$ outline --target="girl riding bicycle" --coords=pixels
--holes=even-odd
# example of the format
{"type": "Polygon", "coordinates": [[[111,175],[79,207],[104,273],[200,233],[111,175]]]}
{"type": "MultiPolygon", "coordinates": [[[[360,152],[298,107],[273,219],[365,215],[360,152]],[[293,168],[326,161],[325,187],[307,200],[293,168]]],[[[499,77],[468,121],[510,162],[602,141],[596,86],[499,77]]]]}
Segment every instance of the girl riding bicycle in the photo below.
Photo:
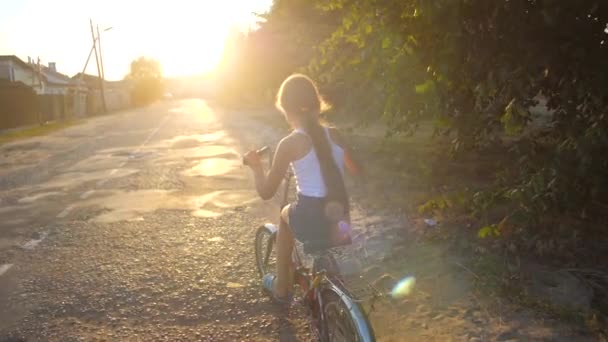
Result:
{"type": "Polygon", "coordinates": [[[285,118],[294,130],[279,142],[270,170],[266,174],[259,155],[254,151],[247,152],[244,157],[245,163],[250,166],[254,174],[256,189],[261,198],[266,200],[273,197],[288,169],[291,165],[296,180],[297,190],[297,201],[282,208],[280,225],[276,240],[277,250],[277,274],[268,274],[263,277],[263,286],[280,302],[285,302],[292,291],[290,272],[291,258],[294,245],[294,236],[300,241],[325,248],[344,244],[350,222],[348,198],[343,178],[345,168],[353,174],[360,174],[360,165],[353,160],[351,151],[335,129],[323,126],[319,121],[319,116],[325,106],[313,81],[305,75],[294,74],[283,82],[278,92],[276,106],[284,114],[285,118]]]}

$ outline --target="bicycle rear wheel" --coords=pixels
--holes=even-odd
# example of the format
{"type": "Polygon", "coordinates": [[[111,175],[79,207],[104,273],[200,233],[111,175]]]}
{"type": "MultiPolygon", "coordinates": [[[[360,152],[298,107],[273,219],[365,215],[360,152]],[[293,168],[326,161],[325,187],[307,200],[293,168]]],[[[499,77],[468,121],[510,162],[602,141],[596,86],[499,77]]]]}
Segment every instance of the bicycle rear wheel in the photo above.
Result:
{"type": "Polygon", "coordinates": [[[276,234],[276,228],[271,225],[263,225],[257,229],[255,239],[255,252],[256,266],[261,277],[270,272],[276,272],[276,250],[275,246],[276,234]]]}
{"type": "Polygon", "coordinates": [[[345,293],[333,285],[323,290],[322,294],[324,322],[323,327],[323,335],[327,342],[371,342],[375,341],[374,333],[371,325],[367,317],[359,305],[355,302],[345,293]]]}

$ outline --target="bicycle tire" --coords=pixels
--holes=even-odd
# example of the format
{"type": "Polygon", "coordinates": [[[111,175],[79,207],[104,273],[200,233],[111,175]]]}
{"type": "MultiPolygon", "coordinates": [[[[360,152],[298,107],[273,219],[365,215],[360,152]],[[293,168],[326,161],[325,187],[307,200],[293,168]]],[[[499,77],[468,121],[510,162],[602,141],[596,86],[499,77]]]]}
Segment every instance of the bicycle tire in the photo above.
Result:
{"type": "Polygon", "coordinates": [[[323,314],[324,318],[323,331],[323,337],[328,342],[375,342],[375,334],[367,316],[358,303],[354,302],[347,294],[336,286],[332,284],[325,288],[322,292],[323,314]]]}
{"type": "Polygon", "coordinates": [[[260,276],[261,277],[270,272],[275,271],[276,265],[276,252],[274,247],[276,236],[276,228],[271,225],[267,224],[261,226],[257,229],[254,242],[255,258],[256,267],[260,276]]]}

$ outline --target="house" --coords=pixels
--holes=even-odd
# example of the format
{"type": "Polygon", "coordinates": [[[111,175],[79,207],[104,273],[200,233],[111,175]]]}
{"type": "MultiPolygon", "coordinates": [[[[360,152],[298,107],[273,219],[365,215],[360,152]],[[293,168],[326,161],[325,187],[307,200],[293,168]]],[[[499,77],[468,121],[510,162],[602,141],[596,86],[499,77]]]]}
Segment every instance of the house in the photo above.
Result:
{"type": "Polygon", "coordinates": [[[80,89],[84,89],[86,93],[86,111],[88,115],[95,115],[100,114],[104,112],[103,103],[101,97],[99,78],[96,76],[91,75],[82,73],[78,73],[71,78],[74,83],[77,84],[80,89]]]}
{"type": "Polygon", "coordinates": [[[40,71],[42,75],[46,81],[46,86],[44,90],[44,94],[58,94],[67,95],[72,90],[74,90],[75,86],[70,77],[60,73],[56,71],[56,62],[49,62],[48,66],[40,65],[40,71]]]}
{"type": "Polygon", "coordinates": [[[118,81],[106,81],[104,86],[107,109],[110,111],[113,110],[119,110],[129,108],[133,105],[131,103],[132,83],[128,80],[122,80],[118,81]]]}
{"type": "Polygon", "coordinates": [[[41,95],[62,95],[68,98],[70,103],[68,105],[75,116],[85,116],[87,113],[87,89],[80,86],[68,76],[58,72],[56,66],[56,62],[49,62],[48,66],[40,65],[38,67],[41,74],[45,81],[45,86],[41,95]]]}
{"type": "Polygon", "coordinates": [[[4,79],[13,82],[21,82],[35,90],[37,94],[54,95],[60,94],[67,95],[76,88],[77,84],[68,76],[58,72],[56,66],[56,62],[49,62],[47,66],[41,64],[28,57],[28,62],[26,63],[16,56],[11,55],[0,56],[0,79],[4,79]]]}
{"type": "Polygon", "coordinates": [[[71,78],[66,75],[59,73],[54,62],[49,63],[48,66],[41,65],[39,59],[37,63],[28,57],[28,62],[25,62],[16,56],[12,55],[0,56],[0,78],[13,84],[23,84],[31,88],[38,96],[37,102],[39,103],[40,119],[42,122],[63,119],[74,115],[81,116],[86,114],[86,89],[79,87],[71,78]]]}
{"type": "MultiPolygon", "coordinates": [[[[132,88],[131,83],[127,80],[122,80],[120,81],[103,81],[104,93],[104,97],[106,105],[106,110],[111,111],[125,109],[131,107],[131,92],[132,88]]],[[[99,77],[88,74],[78,73],[72,77],[72,81],[88,89],[88,102],[87,104],[89,113],[95,114],[103,112],[103,103],[101,98],[100,83],[99,77]]]]}
{"type": "Polygon", "coordinates": [[[20,82],[30,87],[36,91],[36,93],[40,94],[44,93],[46,86],[46,80],[40,71],[37,64],[32,63],[31,59],[26,63],[16,56],[12,55],[2,55],[0,58],[0,79],[8,80],[10,82],[20,82]]]}

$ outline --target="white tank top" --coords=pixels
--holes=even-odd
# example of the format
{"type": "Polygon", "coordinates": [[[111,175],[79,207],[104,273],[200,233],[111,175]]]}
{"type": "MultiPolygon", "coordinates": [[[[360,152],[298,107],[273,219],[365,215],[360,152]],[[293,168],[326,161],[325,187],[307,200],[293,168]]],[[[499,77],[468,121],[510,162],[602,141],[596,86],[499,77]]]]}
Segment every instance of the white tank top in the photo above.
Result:
{"type": "MultiPolygon", "coordinates": [[[[291,165],[296,181],[297,192],[305,196],[321,198],[326,196],[327,192],[321,171],[320,165],[315,151],[314,147],[311,147],[311,151],[300,159],[292,162],[291,165]]],[[[325,126],[324,129],[328,139],[336,165],[342,174],[344,174],[344,150],[338,145],[331,140],[328,129],[325,126]]],[[[308,136],[308,134],[303,130],[297,129],[294,131],[308,136]]]]}

